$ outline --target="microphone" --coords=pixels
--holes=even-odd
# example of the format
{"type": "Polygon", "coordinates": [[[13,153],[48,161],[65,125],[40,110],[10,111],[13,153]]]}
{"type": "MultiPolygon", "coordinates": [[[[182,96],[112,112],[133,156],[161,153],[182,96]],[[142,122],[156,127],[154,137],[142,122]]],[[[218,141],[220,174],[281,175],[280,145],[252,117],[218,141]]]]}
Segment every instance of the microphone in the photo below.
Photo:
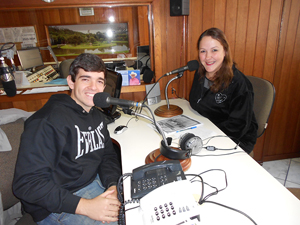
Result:
{"type": "Polygon", "coordinates": [[[3,57],[1,57],[0,60],[1,60],[0,71],[0,79],[1,77],[3,87],[5,92],[6,92],[7,96],[11,97],[15,96],[17,91],[15,81],[13,76],[10,71],[8,66],[5,62],[3,57]]]}
{"type": "Polygon", "coordinates": [[[177,73],[183,72],[187,70],[192,71],[197,70],[199,66],[199,64],[197,60],[191,60],[193,61],[189,61],[186,66],[179,68],[168,73],[166,73],[166,76],[177,73]]]}
{"type": "Polygon", "coordinates": [[[10,81],[4,82],[2,82],[3,87],[5,92],[6,92],[7,96],[12,97],[16,95],[16,85],[14,80],[10,81]]]}
{"type": "Polygon", "coordinates": [[[142,107],[143,105],[142,103],[131,101],[132,100],[127,100],[116,98],[111,97],[109,93],[105,92],[99,92],[94,95],[93,100],[95,105],[101,108],[106,108],[110,106],[111,105],[116,105],[130,107],[134,106],[137,107],[142,107]]]}

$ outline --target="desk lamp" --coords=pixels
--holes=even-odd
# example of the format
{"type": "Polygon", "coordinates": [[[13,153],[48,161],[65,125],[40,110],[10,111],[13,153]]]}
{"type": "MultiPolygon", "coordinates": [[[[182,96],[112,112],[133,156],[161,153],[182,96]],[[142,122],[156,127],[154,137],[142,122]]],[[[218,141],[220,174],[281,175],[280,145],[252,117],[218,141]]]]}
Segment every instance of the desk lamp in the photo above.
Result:
{"type": "Polygon", "coordinates": [[[169,104],[168,93],[168,87],[171,82],[177,79],[182,77],[185,70],[188,70],[193,71],[198,69],[199,65],[198,61],[197,60],[193,60],[188,62],[187,66],[182,67],[176,70],[170,72],[166,74],[167,76],[176,73],[178,73],[178,75],[171,79],[167,84],[165,88],[165,93],[167,104],[168,105],[163,105],[157,108],[154,112],[156,116],[165,117],[172,117],[177,115],[181,115],[183,112],[183,110],[178,106],[169,104]]]}

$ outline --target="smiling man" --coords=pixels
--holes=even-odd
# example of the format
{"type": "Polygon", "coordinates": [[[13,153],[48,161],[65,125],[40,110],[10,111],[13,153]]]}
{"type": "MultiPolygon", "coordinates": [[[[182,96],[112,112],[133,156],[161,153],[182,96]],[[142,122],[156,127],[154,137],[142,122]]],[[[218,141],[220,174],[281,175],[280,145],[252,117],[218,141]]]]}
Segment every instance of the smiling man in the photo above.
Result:
{"type": "Polygon", "coordinates": [[[102,114],[98,109],[94,107],[93,96],[97,93],[103,91],[105,87],[106,69],[104,63],[98,56],[90,54],[81,54],[71,64],[67,80],[72,95],[60,94],[53,95],[45,105],[25,122],[25,128],[22,136],[13,185],[13,190],[15,194],[21,201],[25,211],[31,214],[35,222],[41,225],[56,224],[70,224],[74,225],[95,224],[102,224],[107,222],[111,224],[117,224],[120,203],[117,198],[116,184],[121,174],[121,168],[102,114]]]}

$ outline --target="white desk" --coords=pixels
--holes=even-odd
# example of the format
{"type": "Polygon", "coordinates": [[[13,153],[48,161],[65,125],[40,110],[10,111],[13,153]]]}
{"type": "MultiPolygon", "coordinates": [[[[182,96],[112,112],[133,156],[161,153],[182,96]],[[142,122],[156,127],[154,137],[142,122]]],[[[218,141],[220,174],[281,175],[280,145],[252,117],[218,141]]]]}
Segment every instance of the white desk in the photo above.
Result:
{"type": "MultiPolygon", "coordinates": [[[[216,195],[209,198],[208,200],[217,202],[239,210],[247,214],[259,225],[274,225],[278,224],[296,225],[300,225],[300,201],[266,171],[258,163],[245,153],[238,153],[226,156],[210,156],[200,157],[192,156],[192,165],[184,174],[198,174],[211,169],[221,169],[225,171],[227,176],[228,186],[225,190],[220,192],[216,195]]],[[[151,122],[140,117],[138,121],[132,119],[128,125],[129,129],[122,134],[116,136],[113,132],[118,125],[126,125],[128,121],[133,116],[123,115],[114,123],[108,126],[110,131],[111,137],[119,142],[121,149],[123,173],[131,173],[133,169],[145,164],[145,158],[150,151],[159,148],[162,137],[147,125],[151,122]]],[[[244,225],[253,224],[248,218],[236,212],[214,204],[208,203],[204,203],[200,207],[201,224],[233,224],[244,225]]],[[[211,135],[224,135],[218,128],[207,119],[201,116],[191,108],[187,101],[178,99],[174,100],[170,99],[170,104],[178,105],[183,109],[183,113],[200,121],[204,124],[196,129],[188,131],[200,136],[207,131],[211,135]]],[[[220,172],[210,172],[202,175],[204,181],[221,189],[225,186],[224,173],[220,172]]],[[[138,209],[126,211],[126,225],[138,224],[142,224],[141,216],[138,209]]],[[[232,148],[236,144],[228,138],[216,138],[211,140],[209,144],[219,148],[232,148]]],[[[197,155],[218,155],[230,152],[241,151],[239,147],[237,150],[225,151],[218,151],[210,152],[204,149],[197,155]]],[[[124,183],[124,192],[125,200],[130,199],[130,177],[124,183]]],[[[166,100],[149,107],[154,111],[158,106],[166,104],[166,100]]],[[[204,197],[213,190],[204,185],[204,197]]],[[[145,107],[142,114],[152,116],[145,107]]],[[[129,203],[125,209],[131,208],[129,203]]],[[[164,118],[156,117],[157,121],[164,118]]]]}

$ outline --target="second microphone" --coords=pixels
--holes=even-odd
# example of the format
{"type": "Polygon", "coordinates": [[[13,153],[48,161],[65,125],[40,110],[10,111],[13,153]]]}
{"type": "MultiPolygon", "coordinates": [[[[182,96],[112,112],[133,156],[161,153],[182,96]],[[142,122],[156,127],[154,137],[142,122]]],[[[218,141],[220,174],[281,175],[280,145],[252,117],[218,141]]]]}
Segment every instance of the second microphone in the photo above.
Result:
{"type": "Polygon", "coordinates": [[[116,105],[130,107],[134,106],[137,107],[142,107],[143,105],[142,103],[136,102],[129,100],[120,99],[111,97],[109,93],[105,92],[100,92],[96,94],[95,94],[93,98],[93,101],[95,105],[101,108],[106,108],[110,106],[111,105],[116,105]]]}

